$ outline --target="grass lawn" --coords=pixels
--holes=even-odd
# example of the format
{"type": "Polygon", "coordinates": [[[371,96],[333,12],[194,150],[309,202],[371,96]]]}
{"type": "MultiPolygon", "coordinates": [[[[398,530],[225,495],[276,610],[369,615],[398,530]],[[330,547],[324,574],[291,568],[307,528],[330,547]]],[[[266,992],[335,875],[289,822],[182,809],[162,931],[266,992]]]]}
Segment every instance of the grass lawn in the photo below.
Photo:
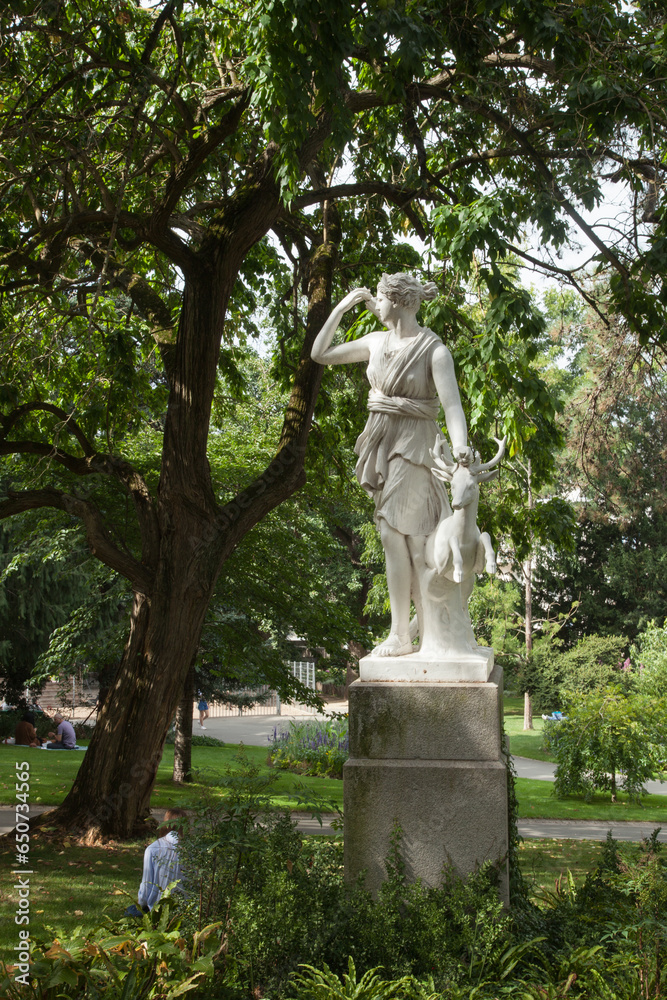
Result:
{"type": "MultiPolygon", "coordinates": [[[[30,765],[30,803],[35,804],[59,804],[70,787],[85,755],[81,752],[46,752],[36,749],[21,748],[21,755],[17,758],[15,746],[0,745],[0,804],[14,804],[14,761],[27,760],[30,765]]],[[[219,747],[194,747],[192,753],[193,768],[199,776],[199,780],[187,785],[175,785],[172,780],[174,752],[173,746],[166,746],[159,768],[151,802],[153,808],[167,808],[175,805],[186,807],[201,796],[203,788],[214,782],[216,773],[223,775],[228,766],[236,768],[234,758],[240,748],[236,745],[221,743],[219,747]]],[[[296,810],[305,808],[298,800],[305,795],[318,796],[326,803],[332,800],[334,804],[331,808],[342,805],[342,781],[323,777],[304,777],[266,767],[267,748],[248,746],[245,750],[247,757],[268,773],[278,776],[271,788],[271,800],[275,805],[296,810]]]]}
{"type": "MultiPolygon", "coordinates": [[[[575,883],[580,884],[588,873],[598,865],[604,842],[595,841],[564,839],[546,839],[526,840],[519,845],[519,862],[523,873],[531,885],[533,898],[538,900],[542,890],[553,891],[558,878],[569,870],[574,877],[575,883]]],[[[617,846],[619,853],[628,860],[635,860],[639,851],[639,844],[628,842],[619,842],[617,846]]]]}
{"type": "MultiPolygon", "coordinates": [[[[130,902],[135,902],[142,873],[144,842],[119,843],[106,847],[83,847],[66,839],[54,842],[38,831],[31,835],[30,867],[34,873],[30,877],[30,933],[33,938],[40,935],[47,925],[69,932],[79,925],[91,924],[106,912],[114,919],[120,916],[130,902]]],[[[3,842],[0,847],[0,863],[4,872],[0,892],[0,958],[9,963],[13,946],[17,941],[17,925],[13,922],[19,898],[9,871],[14,864],[14,851],[3,842]]]]}
{"type": "Polygon", "coordinates": [[[667,824],[667,796],[655,795],[643,796],[641,805],[629,803],[623,793],[619,793],[617,803],[611,804],[609,793],[597,793],[589,804],[581,798],[569,797],[558,800],[553,794],[553,786],[551,782],[522,778],[518,778],[516,787],[520,818],[564,819],[600,821],[638,821],[663,825],[667,824]]]}
{"type": "Polygon", "coordinates": [[[554,762],[554,756],[544,751],[542,744],[542,736],[544,723],[542,719],[534,719],[534,730],[523,731],[523,719],[510,715],[504,715],[504,726],[510,741],[510,751],[512,755],[530,758],[542,761],[554,762]]]}
{"type": "Polygon", "coordinates": [[[542,747],[542,735],[544,722],[540,716],[534,716],[533,721],[534,730],[523,731],[523,697],[504,697],[504,726],[510,740],[510,752],[515,756],[520,756],[545,761],[554,762],[553,756],[545,752],[542,747]]]}

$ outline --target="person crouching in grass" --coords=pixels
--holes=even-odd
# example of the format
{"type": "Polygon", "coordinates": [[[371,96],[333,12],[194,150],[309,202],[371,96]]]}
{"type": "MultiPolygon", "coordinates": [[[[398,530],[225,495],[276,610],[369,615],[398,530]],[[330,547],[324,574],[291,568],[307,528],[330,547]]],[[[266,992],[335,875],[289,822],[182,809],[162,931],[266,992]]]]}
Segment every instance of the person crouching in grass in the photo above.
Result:
{"type": "Polygon", "coordinates": [[[125,911],[125,916],[138,916],[153,909],[170,883],[181,881],[182,877],[178,854],[178,832],[188,813],[180,807],[166,810],[162,826],[158,830],[158,838],[145,848],[142,878],[138,893],[138,906],[132,903],[125,911]]]}

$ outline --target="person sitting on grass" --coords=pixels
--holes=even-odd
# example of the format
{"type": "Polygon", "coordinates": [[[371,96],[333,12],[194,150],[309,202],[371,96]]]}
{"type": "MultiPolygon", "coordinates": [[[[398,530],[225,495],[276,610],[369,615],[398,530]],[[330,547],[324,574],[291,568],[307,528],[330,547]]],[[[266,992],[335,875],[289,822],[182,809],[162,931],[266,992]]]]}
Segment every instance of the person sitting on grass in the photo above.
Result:
{"type": "Polygon", "coordinates": [[[70,722],[66,721],[60,713],[54,714],[54,721],[57,727],[56,732],[49,732],[48,735],[53,742],[46,743],[46,749],[69,750],[73,750],[76,746],[76,737],[74,729],[70,722]]]}
{"type": "Polygon", "coordinates": [[[23,746],[36,747],[41,746],[42,741],[37,735],[34,723],[34,715],[27,711],[23,713],[21,720],[17,723],[15,731],[15,744],[23,746]]]}
{"type": "Polygon", "coordinates": [[[141,916],[143,912],[149,912],[156,904],[169,884],[180,881],[182,877],[177,850],[178,844],[178,831],[188,814],[183,808],[173,808],[166,810],[162,826],[158,829],[158,838],[145,849],[144,856],[142,880],[138,892],[138,905],[132,903],[125,911],[125,916],[141,916]]]}

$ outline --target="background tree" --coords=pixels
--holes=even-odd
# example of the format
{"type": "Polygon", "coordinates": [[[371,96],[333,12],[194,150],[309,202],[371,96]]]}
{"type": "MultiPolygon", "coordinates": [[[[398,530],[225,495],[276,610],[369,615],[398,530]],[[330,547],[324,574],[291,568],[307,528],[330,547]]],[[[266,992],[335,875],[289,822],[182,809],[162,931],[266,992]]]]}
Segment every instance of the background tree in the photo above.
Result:
{"type": "MultiPolygon", "coordinates": [[[[60,627],[88,596],[90,586],[95,587],[96,561],[92,560],[79,531],[58,523],[48,511],[35,524],[19,518],[0,525],[0,693],[9,703],[16,704],[23,701],[26,687],[38,694],[44,684],[33,676],[40,657],[48,647],[53,631],[60,627]]],[[[68,662],[71,670],[74,657],[68,662]]]]}
{"type": "Polygon", "coordinates": [[[568,622],[563,633],[568,645],[587,634],[615,635],[627,634],[632,640],[651,618],[663,619],[667,605],[667,510],[665,497],[667,440],[667,384],[660,350],[639,345],[620,321],[605,329],[590,314],[574,325],[564,327],[561,344],[572,378],[567,393],[567,443],[561,458],[557,483],[562,494],[568,494],[576,508],[575,549],[569,552],[557,547],[544,548],[539,552],[536,585],[538,602],[552,602],[560,612],[578,601],[577,612],[568,622]]]}
{"type": "Polygon", "coordinates": [[[636,645],[632,647],[631,654],[633,669],[636,675],[639,690],[651,697],[663,697],[667,688],[667,619],[662,627],[653,621],[648,624],[639,637],[636,645]]]}
{"type": "MultiPolygon", "coordinates": [[[[145,814],[165,734],[180,698],[220,570],[248,531],[303,483],[306,443],[322,373],[309,359],[311,341],[329,311],[333,279],[346,283],[397,259],[386,242],[379,254],[370,240],[342,249],[339,238],[350,217],[389,237],[410,228],[452,263],[434,328],[453,341],[463,321],[464,279],[475,268],[492,300],[460,376],[472,382],[502,357],[502,336],[513,326],[528,342],[540,328],[528,297],[498,265],[510,252],[532,259],[519,245],[524,227],[538,226],[542,243],[562,247],[571,222],[589,238],[602,267],[611,271],[612,306],[625,314],[632,335],[651,343],[665,327],[661,292],[665,258],[660,193],[663,173],[665,44],[659,16],[648,2],[628,12],[620,1],[578,5],[556,2],[466,5],[433,3],[322,4],[319,0],[216,7],[170,0],[150,10],[135,4],[16,1],[0,13],[3,147],[11,152],[0,162],[4,383],[1,454],[20,459],[38,479],[32,488],[11,489],[0,508],[3,517],[47,506],[81,520],[94,555],[127,579],[134,595],[130,632],[120,666],[83,765],[57,818],[94,834],[126,835],[145,814]],[[208,456],[210,419],[219,365],[233,365],[232,338],[251,327],[257,307],[267,307],[287,270],[269,230],[298,262],[308,310],[300,321],[298,300],[282,304],[296,319],[282,354],[292,389],[274,459],[235,495],[224,491],[212,475],[208,456]],[[606,243],[580,213],[594,204],[609,173],[638,206],[648,185],[652,211],[640,226],[636,211],[621,235],[606,243]],[[124,448],[132,426],[154,422],[162,434],[159,477],[128,459],[124,448]],[[124,521],[135,518],[139,544],[125,545],[124,521]]],[[[519,379],[512,417],[486,412],[518,449],[540,406],[539,381],[519,379]]]]}
{"type": "Polygon", "coordinates": [[[638,694],[628,695],[616,687],[610,686],[573,699],[566,706],[567,718],[549,725],[546,740],[556,758],[555,789],[557,795],[582,794],[589,799],[595,789],[609,790],[612,802],[617,802],[617,789],[625,789],[631,799],[638,800],[645,791],[643,784],[659,770],[665,754],[665,726],[667,707],[665,699],[652,699],[638,694]]]}

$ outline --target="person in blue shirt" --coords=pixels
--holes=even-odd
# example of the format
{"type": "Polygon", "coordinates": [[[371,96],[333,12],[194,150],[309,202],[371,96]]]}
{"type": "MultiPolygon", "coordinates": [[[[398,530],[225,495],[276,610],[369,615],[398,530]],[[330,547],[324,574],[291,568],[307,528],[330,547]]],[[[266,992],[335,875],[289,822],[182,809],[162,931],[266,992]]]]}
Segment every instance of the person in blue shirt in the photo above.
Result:
{"type": "Polygon", "coordinates": [[[161,835],[145,849],[144,855],[142,879],[138,893],[138,908],[134,903],[126,909],[125,916],[141,916],[143,912],[152,910],[169,884],[181,881],[182,875],[178,855],[178,830],[187,815],[186,811],[180,808],[172,808],[165,812],[163,824],[157,832],[161,835]]]}

